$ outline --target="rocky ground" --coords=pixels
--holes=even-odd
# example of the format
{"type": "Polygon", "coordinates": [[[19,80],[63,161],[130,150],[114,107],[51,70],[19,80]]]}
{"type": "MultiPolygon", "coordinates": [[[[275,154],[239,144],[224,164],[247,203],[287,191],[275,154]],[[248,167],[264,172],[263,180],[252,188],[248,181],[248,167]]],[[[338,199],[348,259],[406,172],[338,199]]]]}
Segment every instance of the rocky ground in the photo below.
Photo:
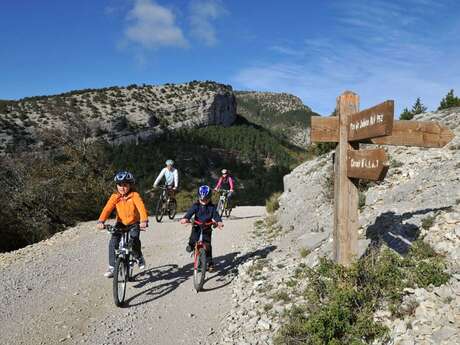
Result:
{"type": "Polygon", "coordinates": [[[150,230],[142,233],[143,251],[147,261],[147,268],[135,276],[135,281],[129,285],[127,292],[127,305],[123,308],[115,307],[112,297],[112,281],[102,276],[107,264],[107,233],[95,230],[95,222],[83,223],[47,240],[14,252],[0,255],[0,345],[69,344],[163,344],[167,345],[188,344],[202,344],[207,340],[215,339],[217,327],[231,305],[232,283],[238,266],[263,252],[267,254],[271,248],[254,251],[242,251],[255,221],[263,217],[266,211],[261,207],[240,207],[235,209],[231,219],[225,221],[226,228],[214,234],[214,255],[217,271],[208,275],[204,291],[197,294],[193,289],[192,276],[192,258],[184,251],[190,229],[170,220],[158,225],[152,218],[150,230]]]}
{"type": "MultiPolygon", "coordinates": [[[[375,317],[390,328],[390,344],[410,345],[421,344],[460,344],[460,130],[460,108],[419,115],[418,120],[438,120],[449,126],[456,133],[456,138],[446,147],[439,149],[429,149],[396,147],[387,149],[392,160],[388,175],[382,183],[368,186],[362,193],[360,220],[360,252],[364,253],[369,244],[381,243],[404,256],[414,240],[421,238],[438,253],[445,256],[451,277],[448,283],[437,288],[417,289],[407,289],[401,309],[411,309],[402,319],[394,319],[386,309],[376,313],[375,317]]],[[[249,249],[276,247],[269,256],[254,258],[240,267],[238,276],[234,282],[232,308],[222,323],[219,339],[211,344],[272,344],[274,335],[285,320],[285,310],[307,302],[298,294],[308,282],[296,279],[296,269],[301,264],[313,267],[318,261],[320,256],[330,256],[332,247],[332,160],[330,154],[302,164],[284,178],[285,191],[280,199],[280,209],[275,216],[256,224],[252,241],[247,243],[249,249]]]]}

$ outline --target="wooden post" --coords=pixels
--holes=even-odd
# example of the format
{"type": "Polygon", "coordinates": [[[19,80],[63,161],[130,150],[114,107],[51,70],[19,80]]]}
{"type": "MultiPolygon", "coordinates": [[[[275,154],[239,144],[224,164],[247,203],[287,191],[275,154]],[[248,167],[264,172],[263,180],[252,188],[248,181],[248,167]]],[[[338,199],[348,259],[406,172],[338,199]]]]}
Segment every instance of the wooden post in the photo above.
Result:
{"type": "Polygon", "coordinates": [[[359,149],[359,143],[349,143],[348,138],[348,132],[350,115],[359,111],[359,96],[353,92],[347,91],[337,98],[337,111],[339,122],[339,142],[336,149],[335,158],[335,179],[334,188],[335,198],[334,233],[334,257],[335,261],[343,265],[347,266],[352,262],[353,256],[357,254],[358,220],[358,190],[354,181],[350,180],[347,176],[347,154],[349,150],[359,149]]]}

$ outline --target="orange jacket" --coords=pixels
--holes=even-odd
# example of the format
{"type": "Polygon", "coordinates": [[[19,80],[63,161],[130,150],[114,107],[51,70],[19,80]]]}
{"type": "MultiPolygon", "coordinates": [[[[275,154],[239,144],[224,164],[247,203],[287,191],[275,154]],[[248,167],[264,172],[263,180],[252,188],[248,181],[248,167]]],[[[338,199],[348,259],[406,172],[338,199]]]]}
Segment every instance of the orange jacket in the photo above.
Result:
{"type": "Polygon", "coordinates": [[[103,210],[102,211],[98,221],[105,222],[108,218],[114,209],[116,208],[116,218],[117,222],[121,222],[125,225],[130,225],[139,221],[144,222],[148,221],[148,215],[145,206],[141,197],[138,192],[131,192],[127,195],[123,196],[118,193],[112,194],[103,210]]]}

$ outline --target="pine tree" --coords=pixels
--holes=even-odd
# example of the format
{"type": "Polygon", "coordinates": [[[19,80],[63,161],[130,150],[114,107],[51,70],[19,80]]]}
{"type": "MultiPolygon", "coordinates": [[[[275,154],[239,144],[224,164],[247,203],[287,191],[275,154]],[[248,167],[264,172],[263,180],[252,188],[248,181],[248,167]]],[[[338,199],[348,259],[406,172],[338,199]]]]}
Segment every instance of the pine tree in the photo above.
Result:
{"type": "Polygon", "coordinates": [[[414,114],[410,111],[409,111],[407,107],[405,108],[404,108],[402,113],[400,115],[400,120],[411,120],[414,116],[414,114]]]}
{"type": "Polygon", "coordinates": [[[426,112],[427,108],[426,105],[425,107],[421,101],[420,97],[419,96],[416,100],[416,101],[412,108],[411,112],[415,115],[426,112]]]}
{"type": "Polygon", "coordinates": [[[460,105],[460,98],[455,96],[454,95],[454,91],[452,88],[442,100],[441,99],[440,105],[438,109],[439,110],[445,109],[453,107],[459,107],[460,105]]]}

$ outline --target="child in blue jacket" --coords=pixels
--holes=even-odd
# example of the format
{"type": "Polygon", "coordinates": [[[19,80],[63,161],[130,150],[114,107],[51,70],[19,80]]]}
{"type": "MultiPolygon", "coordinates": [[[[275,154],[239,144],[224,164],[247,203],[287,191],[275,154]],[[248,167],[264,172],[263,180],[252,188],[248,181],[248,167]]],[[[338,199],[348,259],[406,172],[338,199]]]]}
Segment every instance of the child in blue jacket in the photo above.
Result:
{"type": "Polygon", "coordinates": [[[208,249],[207,254],[209,265],[208,270],[213,272],[214,268],[212,258],[212,248],[211,244],[212,234],[212,224],[216,222],[218,228],[222,229],[224,225],[217,211],[217,207],[211,202],[212,191],[210,187],[205,185],[199,187],[198,194],[198,201],[192,205],[192,206],[181,220],[181,224],[188,224],[193,216],[194,218],[194,223],[186,250],[187,252],[191,253],[196,243],[199,239],[201,230],[200,226],[204,226],[202,240],[208,244],[208,249]]]}

